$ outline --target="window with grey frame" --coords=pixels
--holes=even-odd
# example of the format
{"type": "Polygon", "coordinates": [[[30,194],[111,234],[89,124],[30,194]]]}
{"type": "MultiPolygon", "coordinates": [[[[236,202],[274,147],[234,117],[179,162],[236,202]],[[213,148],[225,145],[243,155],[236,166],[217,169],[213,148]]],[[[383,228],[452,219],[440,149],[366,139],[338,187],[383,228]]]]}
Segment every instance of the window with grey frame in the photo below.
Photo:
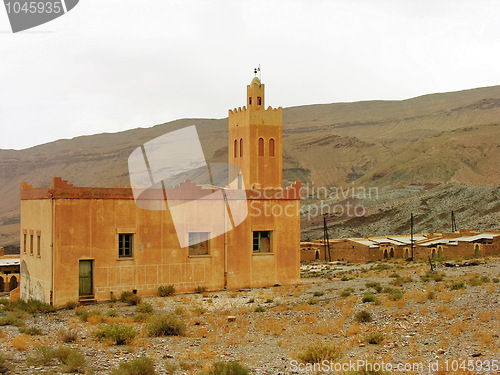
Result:
{"type": "Polygon", "coordinates": [[[271,252],[272,249],[271,245],[272,235],[272,231],[253,231],[253,252],[267,253],[271,252]]]}
{"type": "Polygon", "coordinates": [[[189,255],[209,255],[209,244],[210,232],[189,232],[189,255]]]}

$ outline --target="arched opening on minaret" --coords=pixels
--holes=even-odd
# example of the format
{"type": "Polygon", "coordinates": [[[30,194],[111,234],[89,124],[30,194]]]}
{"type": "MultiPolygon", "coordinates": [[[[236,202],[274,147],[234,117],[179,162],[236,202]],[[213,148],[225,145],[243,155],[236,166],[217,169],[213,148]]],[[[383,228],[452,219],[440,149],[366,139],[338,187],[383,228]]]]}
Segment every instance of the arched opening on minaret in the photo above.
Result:
{"type": "Polygon", "coordinates": [[[264,143],[265,143],[263,138],[261,136],[258,141],[258,155],[260,156],[264,156],[264,143]]]}
{"type": "Polygon", "coordinates": [[[274,157],[275,155],[275,141],[272,137],[269,141],[269,156],[274,157]]]}

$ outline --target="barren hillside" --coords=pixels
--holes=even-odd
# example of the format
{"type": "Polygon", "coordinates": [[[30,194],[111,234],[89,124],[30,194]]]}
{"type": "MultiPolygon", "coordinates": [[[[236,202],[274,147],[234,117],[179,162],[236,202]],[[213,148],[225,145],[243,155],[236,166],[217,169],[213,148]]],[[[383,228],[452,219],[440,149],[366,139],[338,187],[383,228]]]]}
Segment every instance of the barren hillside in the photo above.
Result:
{"type": "MultiPolygon", "coordinates": [[[[449,93],[428,95],[402,101],[377,101],[300,106],[284,109],[284,170],[285,184],[298,179],[316,186],[335,187],[376,187],[386,195],[410,186],[423,186],[409,197],[398,193],[390,202],[391,211],[384,211],[384,200],[373,199],[363,204],[370,205],[366,218],[344,218],[340,221],[332,220],[332,231],[336,236],[345,234],[397,233],[402,231],[407,219],[408,201],[425,203],[431,197],[443,195],[420,217],[421,231],[435,230],[437,225],[445,225],[450,209],[468,214],[461,219],[465,225],[489,229],[497,226],[499,209],[498,188],[500,177],[497,167],[500,163],[500,86],[449,93]],[[449,194],[455,194],[457,189],[468,194],[471,198],[455,201],[451,204],[441,204],[449,194]]],[[[53,176],[60,176],[79,186],[102,186],[107,187],[128,185],[127,160],[132,150],[149,140],[178,128],[193,124],[197,126],[205,153],[209,161],[224,161],[227,157],[227,119],[184,119],[148,128],[140,128],[113,134],[107,133],[58,141],[23,150],[0,150],[0,246],[18,245],[19,220],[19,183],[25,181],[37,187],[48,186],[53,176]]],[[[315,237],[316,221],[303,219],[304,232],[315,237]]]]}

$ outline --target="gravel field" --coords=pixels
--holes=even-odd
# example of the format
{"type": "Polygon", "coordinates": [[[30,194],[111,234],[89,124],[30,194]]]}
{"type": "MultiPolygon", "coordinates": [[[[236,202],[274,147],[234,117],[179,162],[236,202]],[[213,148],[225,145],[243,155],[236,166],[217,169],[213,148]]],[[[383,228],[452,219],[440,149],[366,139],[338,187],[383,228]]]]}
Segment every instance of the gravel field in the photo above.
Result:
{"type": "Polygon", "coordinates": [[[429,265],[424,262],[389,261],[364,264],[326,263],[311,263],[302,266],[302,284],[240,291],[204,292],[198,294],[143,298],[138,306],[122,302],[106,303],[34,315],[0,307],[0,346],[7,374],[60,374],[66,372],[88,374],[108,374],[120,364],[141,357],[152,358],[157,374],[197,374],[207,370],[216,361],[237,361],[248,368],[250,374],[270,374],[327,373],[376,374],[384,372],[349,372],[365,361],[396,374],[500,374],[494,365],[500,358],[500,258],[481,259],[479,265],[463,267],[446,267],[438,262],[436,272],[429,274],[429,265]],[[181,336],[151,337],[150,323],[159,315],[173,316],[187,327],[181,336]],[[328,362],[329,369],[299,362],[309,348],[315,344],[335,350],[335,361],[328,362]],[[132,329],[137,335],[120,346],[96,334],[114,324],[132,329]],[[41,358],[42,347],[56,359],[55,348],[72,348],[82,358],[72,369],[61,360],[41,358]],[[18,320],[4,323],[8,316],[16,316],[18,320]]]}

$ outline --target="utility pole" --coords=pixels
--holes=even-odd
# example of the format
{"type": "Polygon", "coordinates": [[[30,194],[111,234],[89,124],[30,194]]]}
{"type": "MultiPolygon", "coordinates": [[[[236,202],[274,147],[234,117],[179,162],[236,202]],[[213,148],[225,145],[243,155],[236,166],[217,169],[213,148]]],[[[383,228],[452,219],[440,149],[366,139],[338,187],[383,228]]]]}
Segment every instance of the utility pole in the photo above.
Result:
{"type": "Polygon", "coordinates": [[[328,229],[326,221],[326,215],[323,216],[324,220],[324,238],[325,248],[324,246],[325,254],[325,262],[327,259],[327,248],[328,250],[328,259],[331,263],[331,258],[330,247],[329,242],[328,229]]]}
{"type": "Polygon", "coordinates": [[[410,220],[410,229],[411,237],[410,241],[411,245],[411,258],[414,259],[414,218],[413,213],[411,213],[410,220]]]}
{"type": "Polygon", "coordinates": [[[451,211],[451,232],[456,232],[457,230],[457,228],[455,218],[454,211],[451,211]]]}

